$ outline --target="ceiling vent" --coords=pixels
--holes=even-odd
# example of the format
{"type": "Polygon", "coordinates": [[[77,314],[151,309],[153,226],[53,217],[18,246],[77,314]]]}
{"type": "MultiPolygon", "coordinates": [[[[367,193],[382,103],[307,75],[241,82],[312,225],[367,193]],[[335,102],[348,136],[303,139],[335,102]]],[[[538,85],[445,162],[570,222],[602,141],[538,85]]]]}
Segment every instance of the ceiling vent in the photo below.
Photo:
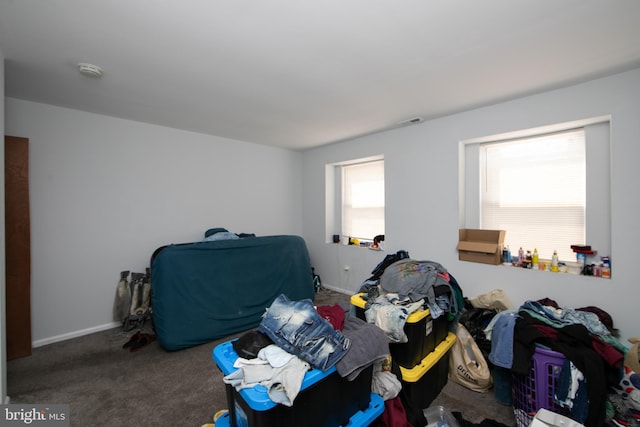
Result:
{"type": "Polygon", "coordinates": [[[95,65],[87,63],[79,63],[78,65],[78,69],[80,73],[86,76],[92,77],[94,78],[98,78],[102,77],[103,73],[103,70],[99,67],[95,65]]]}
{"type": "Polygon", "coordinates": [[[415,117],[397,123],[398,126],[403,126],[416,124],[421,123],[424,121],[424,118],[420,117],[415,117]]]}

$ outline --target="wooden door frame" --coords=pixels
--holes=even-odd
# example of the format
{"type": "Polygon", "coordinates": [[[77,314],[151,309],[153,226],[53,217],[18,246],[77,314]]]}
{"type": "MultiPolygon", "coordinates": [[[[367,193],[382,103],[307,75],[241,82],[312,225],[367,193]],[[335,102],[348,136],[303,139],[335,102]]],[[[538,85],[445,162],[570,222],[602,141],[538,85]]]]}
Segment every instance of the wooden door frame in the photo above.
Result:
{"type": "Polygon", "coordinates": [[[31,271],[30,238],[29,189],[29,173],[28,164],[29,140],[24,138],[5,136],[4,159],[5,195],[5,290],[6,340],[7,360],[30,355],[32,350],[31,317],[31,271]]]}

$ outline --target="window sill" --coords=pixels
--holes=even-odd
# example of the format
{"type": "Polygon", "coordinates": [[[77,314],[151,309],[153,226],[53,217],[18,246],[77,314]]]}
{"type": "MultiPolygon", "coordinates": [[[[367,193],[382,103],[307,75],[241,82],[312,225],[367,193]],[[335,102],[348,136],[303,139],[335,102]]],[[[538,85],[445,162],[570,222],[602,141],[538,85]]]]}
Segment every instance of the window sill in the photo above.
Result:
{"type": "Polygon", "coordinates": [[[568,267],[565,265],[560,265],[558,271],[528,267],[524,266],[520,266],[504,263],[499,266],[516,269],[536,271],[560,275],[575,276],[588,277],[604,279],[611,279],[611,274],[609,271],[609,275],[602,275],[602,273],[590,275],[585,275],[580,272],[575,270],[575,267],[568,267]]]}
{"type": "Polygon", "coordinates": [[[362,243],[358,244],[360,245],[352,244],[346,244],[339,242],[337,243],[328,243],[328,244],[336,246],[347,247],[351,248],[366,249],[373,251],[380,252],[384,251],[384,249],[381,244],[378,248],[372,248],[370,244],[362,243]]]}

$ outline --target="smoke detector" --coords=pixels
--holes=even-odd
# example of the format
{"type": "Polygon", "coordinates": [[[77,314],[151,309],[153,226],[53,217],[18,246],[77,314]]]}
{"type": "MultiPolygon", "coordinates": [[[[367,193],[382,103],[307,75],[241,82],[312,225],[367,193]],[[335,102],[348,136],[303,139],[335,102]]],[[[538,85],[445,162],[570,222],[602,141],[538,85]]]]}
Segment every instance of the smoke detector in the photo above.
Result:
{"type": "Polygon", "coordinates": [[[79,63],[77,66],[80,73],[84,75],[89,77],[98,78],[102,77],[103,73],[103,70],[98,66],[92,64],[86,63],[79,63]]]}

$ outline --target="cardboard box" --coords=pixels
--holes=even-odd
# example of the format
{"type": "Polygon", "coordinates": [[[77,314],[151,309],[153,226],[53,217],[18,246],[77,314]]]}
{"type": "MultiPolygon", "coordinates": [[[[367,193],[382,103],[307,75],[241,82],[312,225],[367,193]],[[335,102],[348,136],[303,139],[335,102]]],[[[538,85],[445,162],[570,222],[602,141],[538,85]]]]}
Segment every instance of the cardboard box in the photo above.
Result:
{"type": "Polygon", "coordinates": [[[502,230],[459,229],[459,242],[457,246],[459,253],[459,260],[489,264],[498,265],[502,263],[502,252],[506,231],[502,230]]]}

